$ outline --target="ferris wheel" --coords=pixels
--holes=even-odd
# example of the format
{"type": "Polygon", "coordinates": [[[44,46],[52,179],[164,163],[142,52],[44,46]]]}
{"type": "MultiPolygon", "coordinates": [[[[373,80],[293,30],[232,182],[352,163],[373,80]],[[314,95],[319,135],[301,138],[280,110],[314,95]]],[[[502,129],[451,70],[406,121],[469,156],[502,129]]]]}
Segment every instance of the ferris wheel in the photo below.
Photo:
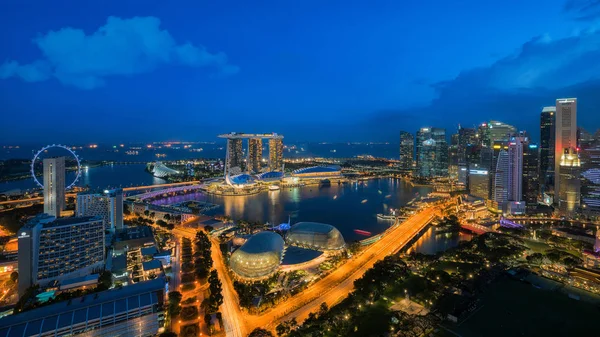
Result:
{"type": "Polygon", "coordinates": [[[72,150],[68,147],[64,145],[56,144],[51,144],[53,145],[48,145],[39,150],[34,156],[31,162],[31,166],[30,168],[32,177],[37,185],[44,189],[44,185],[37,179],[34,168],[35,168],[35,163],[39,156],[43,153],[52,148],[58,148],[63,149],[69,152],[70,154],[75,160],[77,164],[76,172],[76,176],[71,184],[67,185],[65,189],[70,189],[76,184],[79,179],[81,175],[81,164],[80,157],[72,150]]]}

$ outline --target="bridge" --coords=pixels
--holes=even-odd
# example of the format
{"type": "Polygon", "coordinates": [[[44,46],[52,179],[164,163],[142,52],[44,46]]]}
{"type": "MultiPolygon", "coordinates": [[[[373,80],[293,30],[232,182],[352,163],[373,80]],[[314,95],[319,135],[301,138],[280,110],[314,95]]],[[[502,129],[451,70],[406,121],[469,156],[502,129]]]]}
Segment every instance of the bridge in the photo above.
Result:
{"type": "Polygon", "coordinates": [[[207,186],[204,184],[198,184],[196,185],[189,185],[169,187],[165,189],[161,189],[131,196],[130,198],[134,199],[137,201],[142,201],[146,199],[153,198],[165,194],[181,192],[186,192],[195,190],[199,190],[207,186]]]}
{"type": "Polygon", "coordinates": [[[508,219],[501,217],[499,224],[503,227],[507,228],[522,229],[524,228],[524,226],[508,219]]]}
{"type": "MultiPolygon", "coordinates": [[[[140,186],[130,187],[123,188],[124,193],[129,192],[144,191],[156,189],[160,188],[161,189],[182,186],[196,185],[204,181],[191,181],[189,182],[185,182],[171,183],[151,185],[140,186]]],[[[32,198],[24,199],[1,201],[0,205],[21,204],[24,203],[43,203],[43,197],[36,197],[32,198]]],[[[77,193],[67,193],[65,197],[76,197],[77,193]]],[[[166,193],[165,191],[161,193],[166,193]]]]}
{"type": "Polygon", "coordinates": [[[494,232],[494,230],[488,227],[476,224],[467,224],[463,223],[459,226],[461,226],[461,228],[465,229],[474,233],[480,235],[490,232],[494,232]]]}

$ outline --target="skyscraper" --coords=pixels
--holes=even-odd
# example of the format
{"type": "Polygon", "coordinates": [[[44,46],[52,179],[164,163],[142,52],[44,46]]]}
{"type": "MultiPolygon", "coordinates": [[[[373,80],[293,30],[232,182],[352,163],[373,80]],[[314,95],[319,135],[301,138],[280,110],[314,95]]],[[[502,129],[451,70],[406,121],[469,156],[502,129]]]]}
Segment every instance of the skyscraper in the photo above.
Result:
{"type": "Polygon", "coordinates": [[[283,171],[283,142],[282,138],[272,138],[268,140],[269,148],[269,171],[283,171]]]}
{"type": "Polygon", "coordinates": [[[506,142],[509,140],[510,136],[516,133],[516,129],[514,126],[506,124],[502,122],[496,121],[490,121],[490,122],[481,124],[479,128],[479,137],[481,140],[482,146],[490,147],[496,142],[506,142]]]}
{"type": "Polygon", "coordinates": [[[540,145],[539,176],[544,192],[552,188],[554,184],[554,171],[555,163],[554,159],[555,151],[555,128],[556,106],[551,106],[549,107],[544,107],[541,113],[540,124],[540,145]]]}
{"type": "Polygon", "coordinates": [[[400,168],[403,170],[409,171],[413,169],[414,155],[414,135],[408,132],[402,131],[400,133],[400,146],[399,150],[400,156],[400,168]]]}
{"type": "Polygon", "coordinates": [[[560,165],[565,149],[576,149],[577,145],[577,98],[567,98],[565,99],[556,99],[556,106],[555,131],[555,144],[554,151],[555,157],[554,188],[555,194],[560,192],[560,183],[561,167],[560,165]]]}
{"type": "Polygon", "coordinates": [[[580,204],[580,165],[581,165],[578,154],[573,148],[564,149],[564,153],[561,155],[561,159],[557,167],[560,174],[558,181],[558,201],[560,213],[564,215],[572,215],[578,208],[580,204]]]}
{"type": "Polygon", "coordinates": [[[512,137],[508,149],[509,162],[508,164],[509,168],[508,177],[509,188],[508,201],[521,201],[522,195],[522,186],[523,164],[523,151],[524,147],[528,141],[526,137],[516,136],[518,137],[512,137]]]}
{"type": "Polygon", "coordinates": [[[448,175],[451,181],[458,181],[459,175],[459,134],[451,134],[451,142],[448,148],[448,175]]]}
{"type": "Polygon", "coordinates": [[[420,177],[443,177],[448,176],[448,148],[445,136],[445,129],[437,128],[421,128],[417,133],[417,169],[420,177]]]}
{"type": "Polygon", "coordinates": [[[104,226],[101,217],[84,217],[58,218],[45,214],[41,214],[31,220],[19,230],[18,235],[19,294],[22,295],[28,287],[37,284],[44,285],[54,281],[58,281],[92,274],[104,268],[105,246],[104,226]]]}
{"type": "Polygon", "coordinates": [[[112,231],[123,228],[123,189],[115,189],[111,190],[106,190],[102,193],[94,193],[86,192],[77,194],[76,211],[76,216],[82,217],[85,216],[98,216],[102,218],[106,229],[112,231]]]}
{"type": "Polygon", "coordinates": [[[61,211],[63,211],[65,207],[65,157],[58,157],[56,158],[49,158],[43,159],[44,203],[44,213],[57,217],[60,217],[61,211]]]}
{"type": "Polygon", "coordinates": [[[498,210],[503,210],[508,200],[509,194],[509,153],[505,150],[501,150],[498,155],[496,163],[494,178],[493,199],[497,204],[498,210]]]}
{"type": "Polygon", "coordinates": [[[469,173],[469,193],[470,195],[484,199],[488,199],[490,196],[490,185],[489,170],[484,170],[472,169],[469,173]]]}
{"type": "Polygon", "coordinates": [[[262,138],[249,138],[248,143],[248,152],[247,169],[249,173],[258,173],[261,171],[262,151],[262,138]]]}
{"type": "Polygon", "coordinates": [[[459,127],[458,134],[458,156],[459,164],[463,163],[467,163],[467,157],[469,149],[470,148],[477,145],[478,139],[475,129],[471,128],[465,128],[459,127]]]}
{"type": "Polygon", "coordinates": [[[540,191],[540,180],[538,168],[539,158],[539,147],[535,144],[529,144],[524,148],[523,157],[523,199],[526,203],[527,212],[532,212],[537,209],[538,199],[538,195],[540,191]]]}
{"type": "Polygon", "coordinates": [[[243,139],[239,138],[228,138],[227,141],[227,150],[226,167],[225,174],[229,173],[232,168],[238,168],[234,170],[240,172],[233,172],[235,173],[241,173],[242,168],[243,164],[243,139]]]}
{"type": "Polygon", "coordinates": [[[446,139],[446,130],[442,128],[432,128],[431,130],[432,138],[435,142],[435,147],[436,157],[434,163],[434,176],[443,177],[448,177],[448,145],[446,139]]]}

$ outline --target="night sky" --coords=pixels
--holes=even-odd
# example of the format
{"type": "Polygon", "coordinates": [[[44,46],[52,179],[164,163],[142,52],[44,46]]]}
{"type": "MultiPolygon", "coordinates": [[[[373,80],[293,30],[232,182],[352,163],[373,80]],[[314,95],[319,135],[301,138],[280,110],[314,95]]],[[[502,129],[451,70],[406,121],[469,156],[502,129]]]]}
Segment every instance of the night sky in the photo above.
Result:
{"type": "Polygon", "coordinates": [[[230,131],[283,133],[289,141],[398,141],[398,132],[430,125],[452,129],[494,119],[528,130],[537,139],[540,109],[560,97],[579,97],[579,124],[592,131],[600,126],[600,0],[489,1],[473,0],[371,1],[60,1],[4,0],[0,5],[0,79],[1,143],[195,140],[216,140],[216,134],[230,131]]]}

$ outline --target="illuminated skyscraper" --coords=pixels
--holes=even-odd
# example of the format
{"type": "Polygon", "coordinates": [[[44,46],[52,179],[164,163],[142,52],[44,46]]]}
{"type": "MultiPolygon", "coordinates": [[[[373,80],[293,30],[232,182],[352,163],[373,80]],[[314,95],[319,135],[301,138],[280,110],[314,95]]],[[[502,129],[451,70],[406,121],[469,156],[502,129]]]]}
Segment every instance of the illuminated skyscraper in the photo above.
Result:
{"type": "Polygon", "coordinates": [[[527,211],[532,212],[536,210],[538,202],[538,195],[540,191],[540,180],[538,168],[539,158],[539,147],[535,144],[529,144],[524,147],[523,158],[523,199],[526,203],[527,211]]]}
{"type": "Polygon", "coordinates": [[[283,142],[282,138],[273,138],[268,140],[269,148],[269,171],[283,171],[283,142]]]}
{"type": "Polygon", "coordinates": [[[248,152],[247,167],[247,171],[251,173],[258,173],[261,171],[262,151],[262,138],[249,138],[248,143],[248,152]]]}
{"type": "Polygon", "coordinates": [[[494,178],[493,200],[497,203],[499,210],[502,210],[505,206],[508,200],[509,194],[509,155],[507,151],[501,150],[498,155],[496,163],[495,173],[494,178]]]}
{"type": "Polygon", "coordinates": [[[470,195],[484,199],[488,199],[490,196],[490,185],[489,170],[484,170],[472,169],[469,173],[469,193],[470,195]]]}
{"type": "Polygon", "coordinates": [[[514,126],[506,124],[502,122],[496,121],[492,121],[482,124],[479,128],[479,137],[481,140],[482,146],[490,147],[496,142],[506,142],[509,140],[510,136],[516,134],[516,129],[514,126]]]}
{"type": "Polygon", "coordinates": [[[560,164],[565,150],[576,149],[577,145],[577,98],[568,98],[566,99],[556,99],[556,106],[555,131],[555,143],[554,152],[555,156],[554,187],[555,195],[561,191],[560,181],[561,171],[560,173],[561,168],[560,164]]]}
{"type": "Polygon", "coordinates": [[[509,165],[508,177],[509,189],[508,200],[513,201],[521,201],[522,195],[522,186],[523,164],[523,151],[524,147],[528,141],[526,137],[512,137],[509,143],[508,153],[509,159],[508,167],[509,165]]]}
{"type": "Polygon", "coordinates": [[[231,138],[227,140],[227,148],[226,169],[226,173],[230,172],[231,168],[238,168],[241,173],[241,171],[243,164],[243,149],[242,151],[243,143],[243,139],[239,138],[231,138]]]}
{"type": "Polygon", "coordinates": [[[540,183],[542,184],[544,192],[548,190],[553,186],[554,176],[554,168],[555,162],[554,158],[555,152],[554,153],[555,141],[555,128],[556,106],[551,106],[549,107],[544,107],[541,114],[540,123],[540,152],[539,173],[540,183]]]}
{"type": "Polygon", "coordinates": [[[400,168],[403,170],[412,170],[413,166],[414,158],[414,135],[408,132],[402,131],[400,133],[400,150],[399,148],[400,156],[400,168]]]}
{"type": "Polygon", "coordinates": [[[557,186],[559,186],[558,193],[559,212],[564,215],[570,215],[579,208],[580,202],[580,167],[581,165],[578,153],[571,148],[565,150],[557,167],[560,173],[557,186]]]}
{"type": "Polygon", "coordinates": [[[43,173],[44,195],[44,213],[57,217],[60,217],[61,211],[63,211],[65,207],[65,157],[58,157],[56,158],[49,158],[43,159],[43,173]]]}
{"type": "Polygon", "coordinates": [[[417,168],[418,172],[421,177],[443,177],[448,176],[448,148],[445,136],[445,129],[437,128],[430,128],[421,128],[417,133],[417,168]]]}

